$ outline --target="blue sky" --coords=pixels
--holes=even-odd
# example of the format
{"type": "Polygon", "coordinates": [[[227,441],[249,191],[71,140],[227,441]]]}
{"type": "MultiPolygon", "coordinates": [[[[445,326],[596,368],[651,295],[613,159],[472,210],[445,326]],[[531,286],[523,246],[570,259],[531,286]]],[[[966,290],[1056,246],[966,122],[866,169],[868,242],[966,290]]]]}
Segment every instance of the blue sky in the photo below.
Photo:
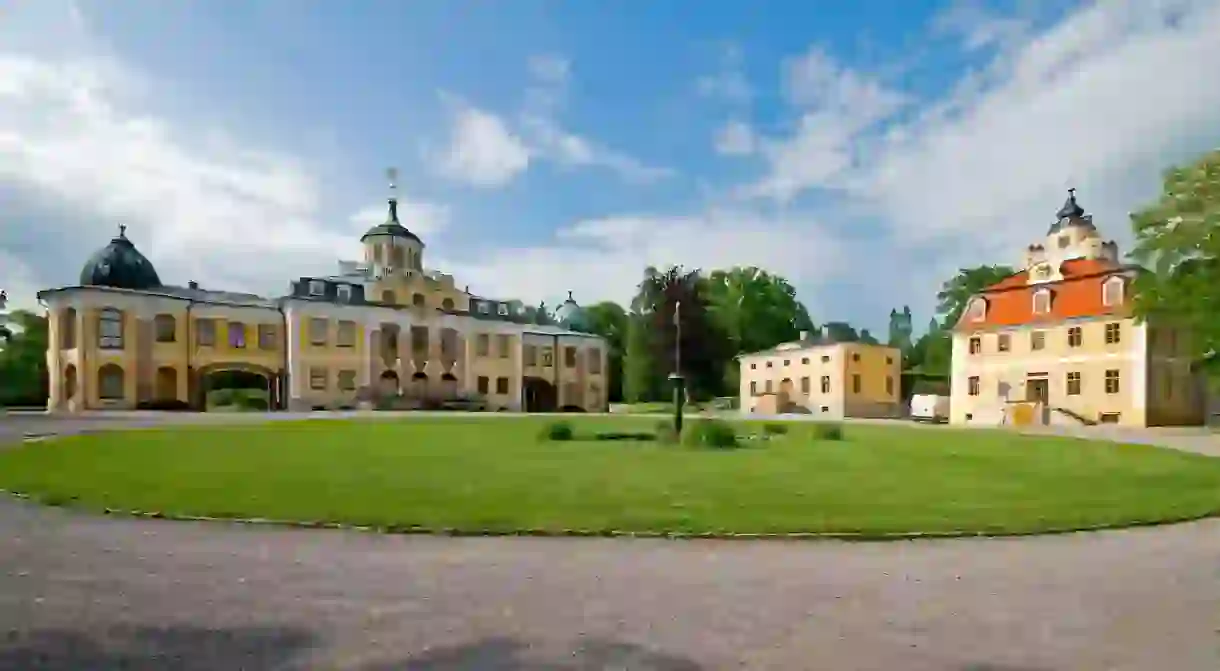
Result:
{"type": "Polygon", "coordinates": [[[1161,169],[1220,144],[1220,87],[1198,86],[1220,54],[1220,0],[1069,2],[733,2],[621,1],[405,2],[0,0],[0,283],[21,304],[39,287],[72,283],[88,251],[104,244],[121,220],[167,281],[277,293],[295,276],[327,272],[336,257],[356,257],[360,230],[383,215],[385,167],[398,167],[406,222],[430,244],[424,263],[454,274],[479,294],[553,301],[572,289],[582,302],[627,299],[645,264],[702,267],[757,264],[791,278],[817,321],[839,319],[882,330],[890,308],[908,304],[926,322],[938,283],[963,264],[1016,261],[1021,248],[1042,234],[1070,185],[1109,236],[1129,242],[1126,213],[1157,194],[1161,169]]]}

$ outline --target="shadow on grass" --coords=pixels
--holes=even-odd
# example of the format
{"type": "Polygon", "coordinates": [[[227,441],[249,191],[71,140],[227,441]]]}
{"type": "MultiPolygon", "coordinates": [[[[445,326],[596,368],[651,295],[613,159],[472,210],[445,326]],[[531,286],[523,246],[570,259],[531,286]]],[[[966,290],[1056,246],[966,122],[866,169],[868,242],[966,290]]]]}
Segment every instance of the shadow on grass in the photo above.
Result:
{"type": "Polygon", "coordinates": [[[407,660],[366,667],[362,671],[398,671],[404,669],[411,671],[571,671],[613,669],[630,669],[634,671],[700,671],[703,667],[692,660],[626,643],[597,639],[583,640],[562,662],[541,660],[535,656],[531,657],[528,643],[510,638],[490,638],[463,645],[438,649],[407,660]]]}

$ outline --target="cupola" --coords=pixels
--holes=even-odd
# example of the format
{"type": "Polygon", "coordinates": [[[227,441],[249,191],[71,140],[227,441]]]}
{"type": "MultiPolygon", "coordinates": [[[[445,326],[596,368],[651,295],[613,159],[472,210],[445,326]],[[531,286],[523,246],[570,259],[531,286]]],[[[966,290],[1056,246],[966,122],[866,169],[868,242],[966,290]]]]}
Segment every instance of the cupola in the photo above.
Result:
{"type": "Polygon", "coordinates": [[[80,274],[80,286],[101,286],[135,290],[150,290],[163,286],[152,263],[136,249],[135,245],[125,236],[126,226],[120,224],[118,235],[112,239],[108,245],[94,253],[85,264],[80,274]]]}

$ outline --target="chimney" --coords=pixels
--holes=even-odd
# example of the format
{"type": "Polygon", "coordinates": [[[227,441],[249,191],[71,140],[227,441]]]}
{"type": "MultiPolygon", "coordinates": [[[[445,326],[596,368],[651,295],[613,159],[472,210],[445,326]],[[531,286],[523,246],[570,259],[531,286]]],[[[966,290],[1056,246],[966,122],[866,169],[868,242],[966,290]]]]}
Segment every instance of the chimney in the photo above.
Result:
{"type": "Polygon", "coordinates": [[[805,341],[809,340],[810,335],[809,331],[799,331],[799,341],[805,341]]]}
{"type": "Polygon", "coordinates": [[[199,289],[199,285],[197,281],[191,280],[192,281],[188,281],[188,289],[194,290],[198,290],[199,289]]]}

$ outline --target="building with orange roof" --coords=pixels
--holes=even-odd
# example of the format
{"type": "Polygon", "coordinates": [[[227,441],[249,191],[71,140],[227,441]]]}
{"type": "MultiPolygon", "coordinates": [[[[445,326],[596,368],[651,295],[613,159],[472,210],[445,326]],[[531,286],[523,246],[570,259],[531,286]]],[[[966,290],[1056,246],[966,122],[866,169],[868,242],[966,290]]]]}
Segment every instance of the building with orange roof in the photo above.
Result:
{"type": "Polygon", "coordinates": [[[950,423],[983,425],[1081,423],[1113,423],[1135,426],[1203,424],[1207,399],[1199,376],[1193,372],[1186,332],[1168,325],[1144,322],[1131,316],[1132,282],[1140,268],[1122,262],[1116,242],[1102,240],[1094,223],[1078,203],[1073,188],[1042,242],[1027,247],[1021,271],[973,296],[953,330],[950,423]]]}

